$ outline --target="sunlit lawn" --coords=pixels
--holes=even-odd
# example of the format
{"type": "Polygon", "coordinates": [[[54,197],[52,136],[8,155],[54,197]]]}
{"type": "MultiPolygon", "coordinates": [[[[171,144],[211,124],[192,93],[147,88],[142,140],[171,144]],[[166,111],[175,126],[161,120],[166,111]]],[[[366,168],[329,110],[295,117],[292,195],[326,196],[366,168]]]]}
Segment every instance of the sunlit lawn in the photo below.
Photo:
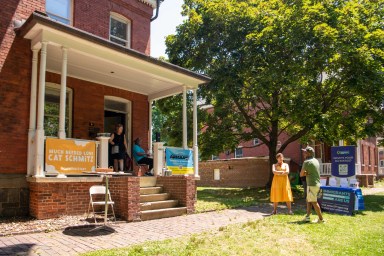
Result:
{"type": "MultiPolygon", "coordinates": [[[[201,187],[197,187],[197,195],[196,212],[202,212],[235,208],[256,205],[262,203],[270,203],[270,197],[269,190],[264,189],[248,188],[243,189],[237,188],[223,188],[201,187]]],[[[297,188],[293,188],[293,194],[295,199],[302,198],[302,188],[298,186],[297,188]]]]}
{"type": "Polygon", "coordinates": [[[351,217],[332,214],[324,214],[327,222],[323,224],[304,223],[300,220],[304,217],[304,210],[296,211],[294,216],[284,215],[278,215],[243,224],[232,225],[201,234],[182,237],[177,239],[145,243],[127,248],[93,252],[85,255],[95,256],[100,255],[193,255],[293,255],[384,255],[384,193],[373,195],[365,196],[366,210],[351,217]]]}

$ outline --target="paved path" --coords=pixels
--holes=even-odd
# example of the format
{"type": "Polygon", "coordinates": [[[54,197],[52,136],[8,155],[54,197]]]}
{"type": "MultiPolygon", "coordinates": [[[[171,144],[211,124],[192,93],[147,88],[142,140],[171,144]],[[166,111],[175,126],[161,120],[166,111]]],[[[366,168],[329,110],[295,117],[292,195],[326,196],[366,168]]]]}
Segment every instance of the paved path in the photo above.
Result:
{"type": "Polygon", "coordinates": [[[132,223],[111,224],[112,230],[105,230],[89,231],[93,228],[69,229],[59,232],[30,234],[5,237],[0,237],[0,255],[77,255],[77,254],[96,250],[129,246],[147,241],[168,239],[215,229],[231,224],[240,223],[261,219],[271,211],[271,207],[267,205],[263,207],[251,207],[240,209],[236,209],[175,217],[171,218],[132,223]]]}

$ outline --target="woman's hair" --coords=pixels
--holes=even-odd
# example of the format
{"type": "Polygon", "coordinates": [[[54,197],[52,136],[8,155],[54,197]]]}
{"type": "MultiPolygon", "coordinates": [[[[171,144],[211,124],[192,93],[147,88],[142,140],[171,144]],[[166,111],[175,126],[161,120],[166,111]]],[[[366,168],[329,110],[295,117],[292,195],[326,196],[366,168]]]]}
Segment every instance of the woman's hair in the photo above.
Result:
{"type": "Polygon", "coordinates": [[[283,157],[285,156],[281,153],[279,153],[276,155],[276,159],[281,158],[279,157],[283,157]]]}
{"type": "Polygon", "coordinates": [[[116,132],[120,127],[123,127],[123,125],[119,123],[120,124],[116,124],[115,127],[116,132]]]}

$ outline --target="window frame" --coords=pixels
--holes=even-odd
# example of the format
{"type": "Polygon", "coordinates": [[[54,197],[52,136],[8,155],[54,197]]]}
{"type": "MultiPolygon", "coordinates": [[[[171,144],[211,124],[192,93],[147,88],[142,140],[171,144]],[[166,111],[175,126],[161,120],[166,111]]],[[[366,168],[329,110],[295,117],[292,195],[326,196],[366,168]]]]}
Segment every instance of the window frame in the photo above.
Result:
{"type": "Polygon", "coordinates": [[[244,154],[243,149],[243,147],[238,147],[236,148],[235,149],[235,153],[234,151],[235,158],[243,158],[244,154]],[[239,154],[238,155],[237,150],[240,150],[241,148],[241,154],[239,154]]]}
{"type": "MultiPolygon", "coordinates": [[[[68,87],[66,87],[66,91],[68,100],[68,132],[66,135],[67,138],[71,138],[72,137],[73,117],[73,89],[68,87]]],[[[55,83],[47,82],[46,81],[46,86],[45,95],[46,95],[48,90],[50,89],[57,90],[60,92],[61,85],[55,83]]],[[[54,115],[46,115],[45,110],[44,113],[44,121],[47,116],[54,117],[58,117],[59,119],[59,114],[58,116],[54,115]]],[[[57,137],[58,137],[58,135],[54,136],[57,137]]],[[[45,131],[45,126],[44,129],[45,131]]]]}
{"type": "Polygon", "coordinates": [[[110,12],[109,25],[109,41],[122,46],[124,46],[120,44],[111,40],[111,38],[112,38],[119,41],[124,42],[126,43],[125,48],[131,48],[131,28],[132,24],[131,20],[119,14],[114,12],[110,12]],[[127,40],[122,39],[111,34],[111,27],[112,19],[113,19],[122,23],[125,23],[127,26],[126,34],[127,38],[127,40]]]}
{"type": "Polygon", "coordinates": [[[258,138],[254,138],[253,141],[253,145],[255,146],[260,144],[260,142],[258,138]],[[256,141],[257,141],[257,142],[256,143],[256,141]]]}
{"type": "Polygon", "coordinates": [[[45,3],[45,11],[48,16],[52,19],[61,23],[72,26],[73,24],[73,1],[75,0],[70,0],[68,1],[70,6],[69,7],[69,18],[66,18],[56,14],[48,12],[47,9],[47,1],[49,1],[50,0],[46,0],[45,3]],[[58,18],[66,20],[70,21],[69,22],[69,24],[64,23],[59,20],[55,19],[54,17],[58,17],[58,18]],[[55,16],[53,17],[50,16],[55,16]]]}

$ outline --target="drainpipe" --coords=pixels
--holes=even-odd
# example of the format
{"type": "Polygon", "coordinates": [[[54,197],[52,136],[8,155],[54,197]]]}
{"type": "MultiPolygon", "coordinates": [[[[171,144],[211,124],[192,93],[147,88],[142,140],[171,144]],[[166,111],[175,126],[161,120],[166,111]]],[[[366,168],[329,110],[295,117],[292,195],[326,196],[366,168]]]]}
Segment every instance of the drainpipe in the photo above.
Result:
{"type": "Polygon", "coordinates": [[[156,19],[157,19],[159,12],[160,3],[164,1],[165,0],[157,0],[156,5],[156,12],[155,16],[152,17],[150,21],[152,22],[153,21],[156,19]]]}

